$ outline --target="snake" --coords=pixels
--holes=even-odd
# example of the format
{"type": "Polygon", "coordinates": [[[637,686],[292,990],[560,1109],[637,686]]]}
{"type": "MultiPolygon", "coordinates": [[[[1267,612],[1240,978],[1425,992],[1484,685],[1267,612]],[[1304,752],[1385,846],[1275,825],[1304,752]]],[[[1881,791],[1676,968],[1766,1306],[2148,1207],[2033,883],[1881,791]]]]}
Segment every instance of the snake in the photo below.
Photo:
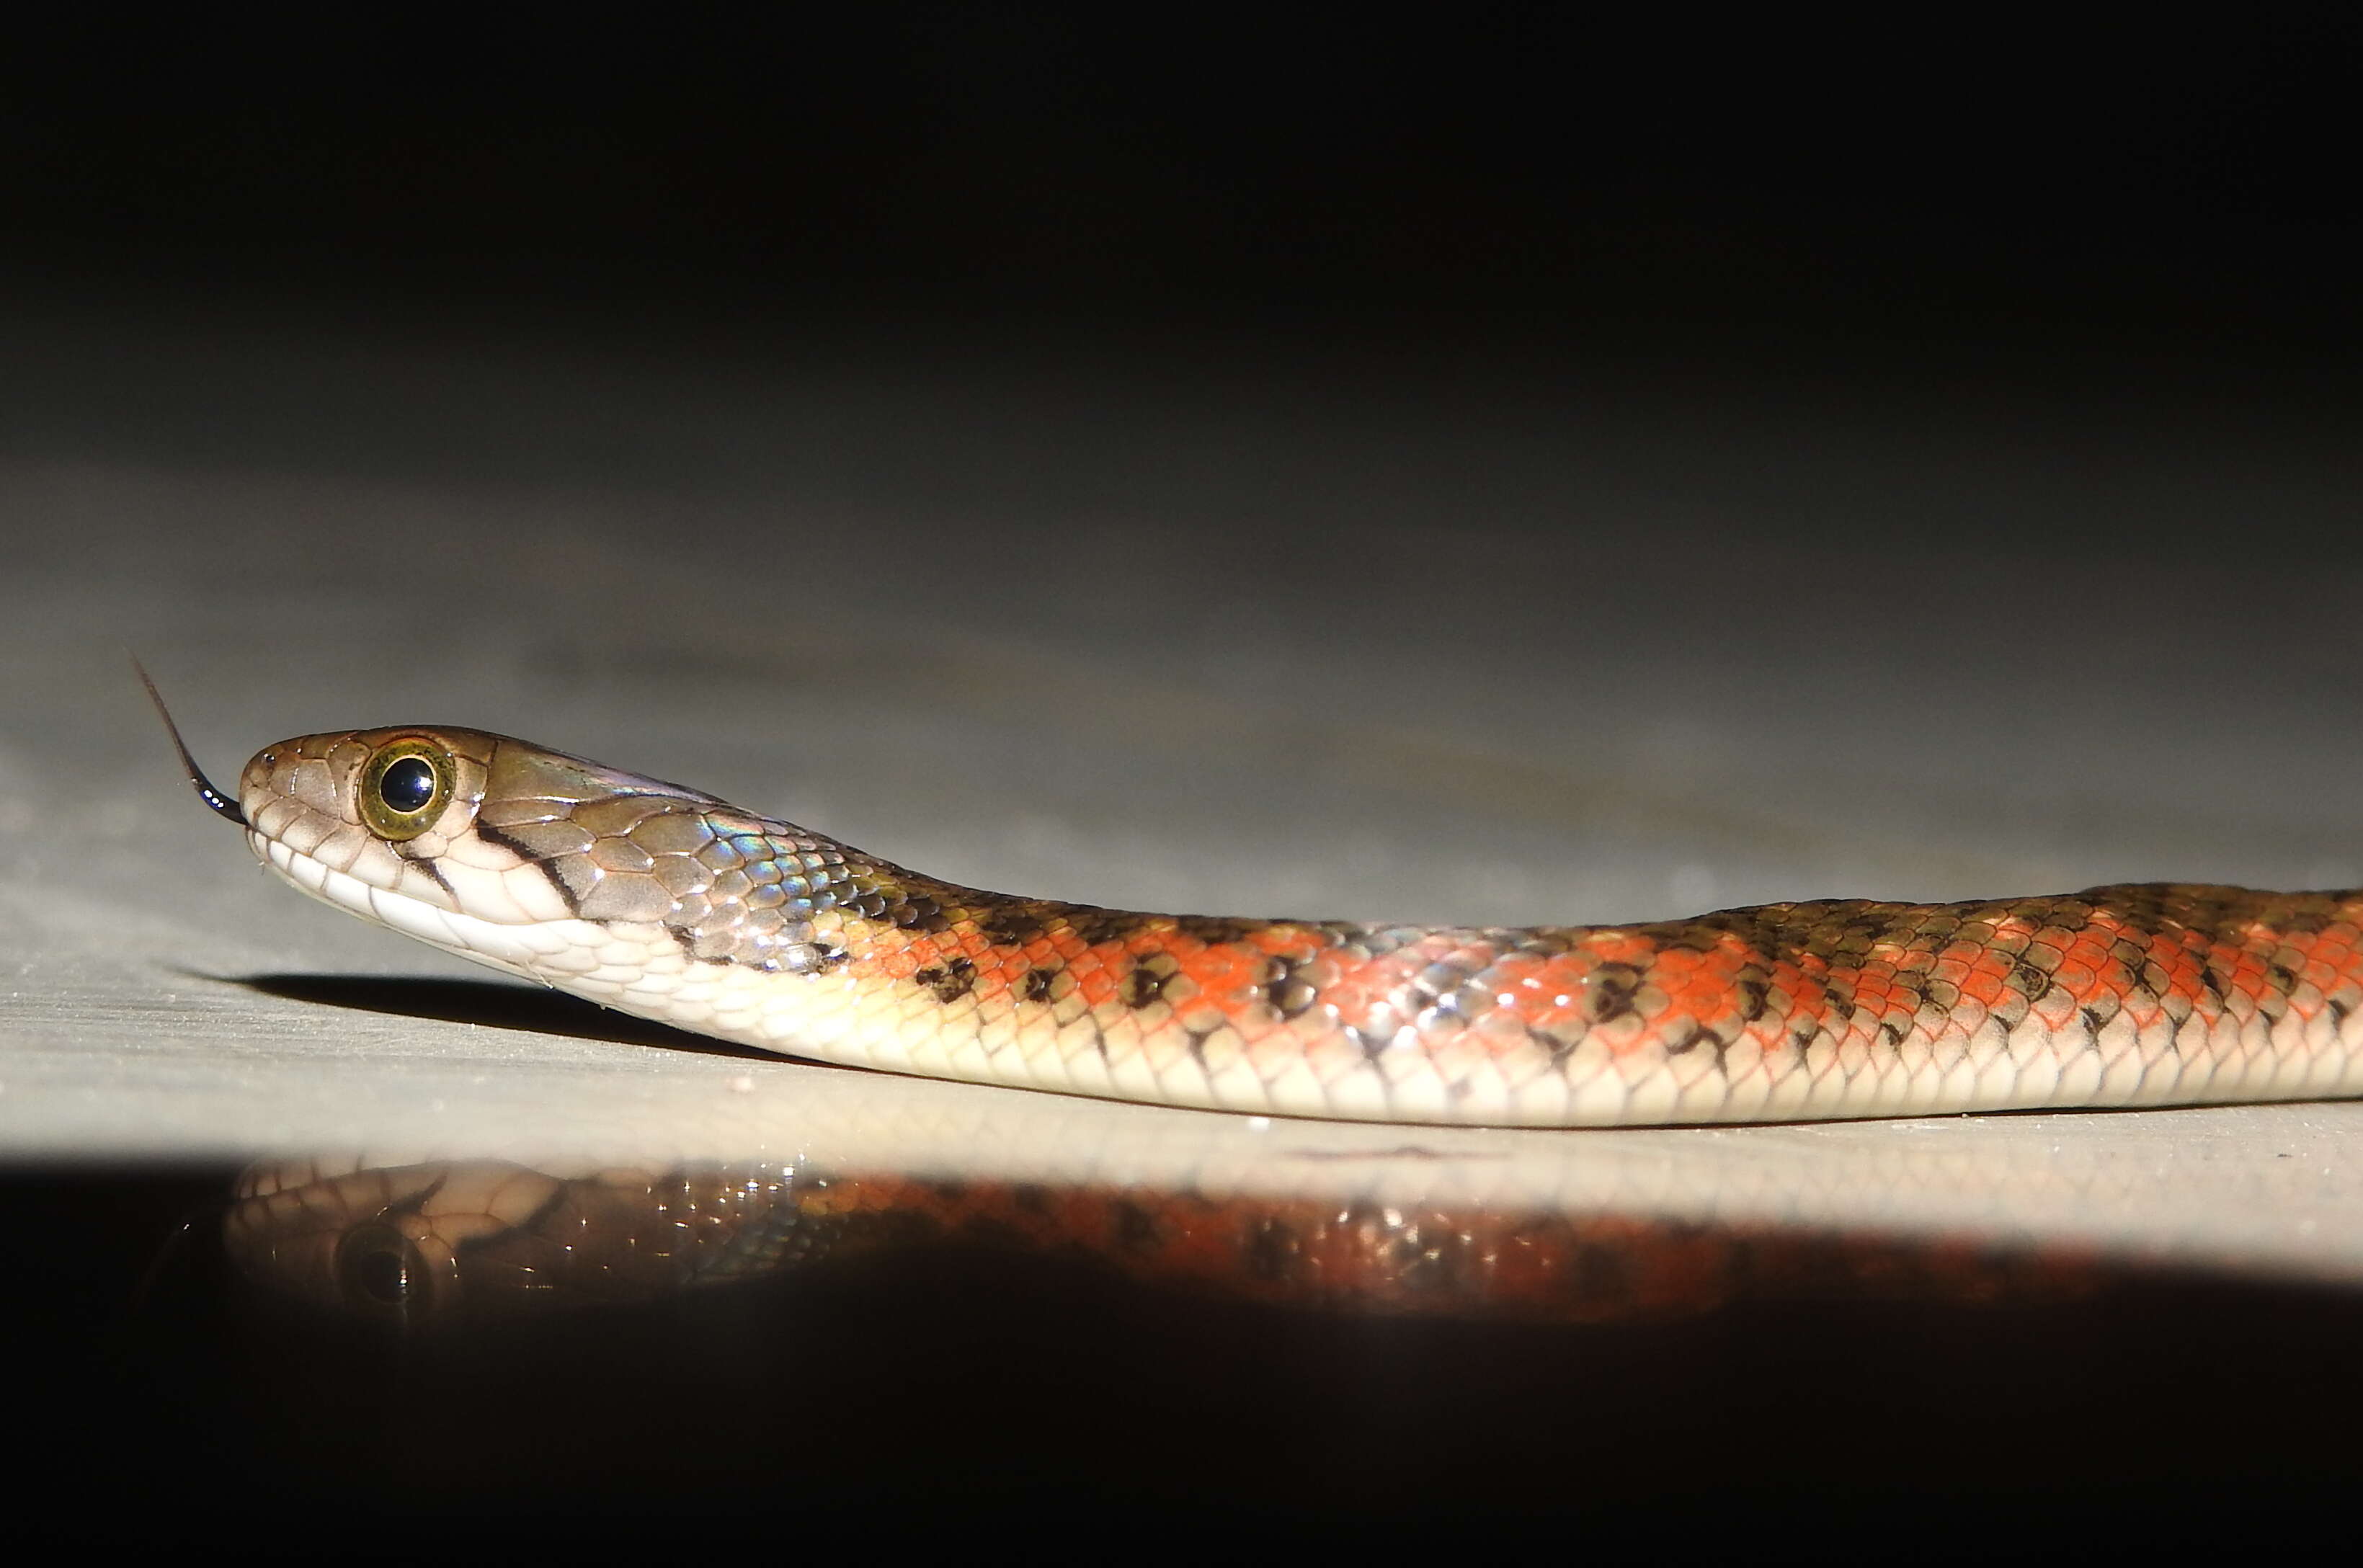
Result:
{"type": "Polygon", "coordinates": [[[208,808],[242,827],[256,858],[300,892],[449,952],[624,1012],[788,1057],[987,1084],[1259,1116],[1535,1128],[1692,1125],[2335,1098],[2363,1094],[2363,890],[2283,893],[2168,883],[2102,886],[2073,894],[1925,904],[1843,899],[1778,903],[1630,925],[1500,928],[1153,914],[992,893],[927,876],[708,794],[476,728],[408,725],[305,735],[269,745],[245,763],[233,800],[205,778],[149,681],[188,779],[208,808]]]}

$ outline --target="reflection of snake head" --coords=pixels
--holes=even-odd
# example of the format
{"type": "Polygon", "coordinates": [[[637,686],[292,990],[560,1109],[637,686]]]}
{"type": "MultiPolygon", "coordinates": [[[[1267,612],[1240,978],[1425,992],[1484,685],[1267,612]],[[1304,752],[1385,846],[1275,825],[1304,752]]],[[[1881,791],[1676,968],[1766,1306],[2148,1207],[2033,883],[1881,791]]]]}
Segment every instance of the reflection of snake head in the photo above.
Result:
{"type": "Polygon", "coordinates": [[[777,1267],[796,1228],[788,1176],[775,1168],[716,1168],[697,1174],[609,1170],[567,1178],[494,1160],[336,1171],[298,1161],[254,1166],[242,1176],[225,1226],[226,1248],[242,1273],[264,1288],[388,1327],[415,1328],[508,1317],[564,1307],[653,1299],[691,1285],[777,1267]]]}

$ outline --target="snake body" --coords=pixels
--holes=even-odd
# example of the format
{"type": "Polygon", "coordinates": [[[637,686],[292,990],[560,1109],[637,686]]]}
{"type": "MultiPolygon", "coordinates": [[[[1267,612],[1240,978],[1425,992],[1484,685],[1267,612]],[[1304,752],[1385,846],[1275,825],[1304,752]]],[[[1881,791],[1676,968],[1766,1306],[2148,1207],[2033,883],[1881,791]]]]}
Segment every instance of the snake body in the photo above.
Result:
{"type": "Polygon", "coordinates": [[[435,946],[621,1010],[784,1054],[899,1072],[1179,1106],[1372,1120],[1557,1127],[1825,1119],[1962,1111],[2335,1097],[2363,1090],[2363,892],[2273,893],[2204,885],[2122,884],[2072,895],[1925,905],[1846,900],[1778,904],[1639,925],[1502,929],[1169,916],[1011,896],[940,882],[702,793],[473,729],[407,727],[304,736],[264,749],[243,770],[235,807],[258,857],[302,891],[435,946]]]}

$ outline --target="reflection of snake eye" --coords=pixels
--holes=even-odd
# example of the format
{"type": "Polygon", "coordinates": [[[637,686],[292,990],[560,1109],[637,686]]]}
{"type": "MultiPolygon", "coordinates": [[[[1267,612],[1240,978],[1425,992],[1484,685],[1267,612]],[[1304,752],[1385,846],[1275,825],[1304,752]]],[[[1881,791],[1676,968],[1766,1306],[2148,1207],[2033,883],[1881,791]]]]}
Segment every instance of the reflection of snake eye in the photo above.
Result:
{"type": "Polygon", "coordinates": [[[398,1302],[408,1294],[409,1275],[407,1262],[400,1253],[382,1251],[357,1255],[348,1266],[348,1282],[373,1300],[388,1303],[398,1302]]]}
{"type": "Polygon", "coordinates": [[[449,752],[423,739],[395,740],[377,750],[363,769],[357,789],[356,806],[364,823],[380,837],[397,841],[416,838],[432,827],[451,796],[456,769],[449,752]]]}
{"type": "Polygon", "coordinates": [[[349,1306],[366,1310],[384,1309],[405,1318],[426,1308],[432,1280],[427,1262],[412,1241],[394,1227],[382,1222],[359,1226],[346,1235],[337,1249],[335,1268],[339,1293],[349,1306]]]}

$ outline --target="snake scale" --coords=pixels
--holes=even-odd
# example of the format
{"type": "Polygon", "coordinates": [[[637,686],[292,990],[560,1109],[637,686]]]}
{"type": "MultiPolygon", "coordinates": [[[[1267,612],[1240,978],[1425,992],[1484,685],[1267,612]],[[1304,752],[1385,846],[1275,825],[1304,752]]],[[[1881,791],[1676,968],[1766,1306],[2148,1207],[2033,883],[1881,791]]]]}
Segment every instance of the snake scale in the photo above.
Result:
{"type": "Polygon", "coordinates": [[[936,880],[708,795],[471,728],[410,727],[308,735],[271,745],[246,763],[233,803],[180,755],[205,803],[244,827],[256,856],[303,892],[434,946],[620,1010],[783,1054],[917,1074],[1179,1106],[1381,1121],[1561,1127],[1807,1120],[2037,1107],[2097,1107],[2335,1097],[2363,1091],[2363,891],[2287,893],[2163,884],[1938,905],[1838,900],[1778,904],[1637,925],[1504,929],[1171,916],[1004,895],[936,880]]]}

